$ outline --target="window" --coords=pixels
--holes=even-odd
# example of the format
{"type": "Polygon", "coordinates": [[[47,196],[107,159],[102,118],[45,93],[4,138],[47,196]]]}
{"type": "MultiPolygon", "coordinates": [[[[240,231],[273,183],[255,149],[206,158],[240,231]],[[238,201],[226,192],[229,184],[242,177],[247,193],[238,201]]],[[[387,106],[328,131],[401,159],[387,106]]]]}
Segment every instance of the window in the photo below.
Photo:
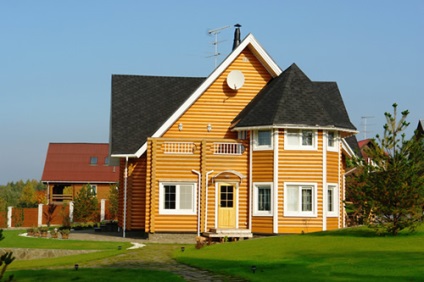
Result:
{"type": "Polygon", "coordinates": [[[339,210],[339,202],[337,185],[334,185],[332,184],[327,186],[327,216],[338,216],[339,210]]]}
{"type": "Polygon", "coordinates": [[[268,150],[272,149],[272,137],[271,130],[256,130],[258,131],[254,131],[254,149],[257,150],[268,150]]]}
{"type": "Polygon", "coordinates": [[[160,214],[179,214],[192,215],[196,214],[196,191],[194,183],[160,183],[160,214]]]}
{"type": "Polygon", "coordinates": [[[91,185],[90,190],[90,191],[93,197],[94,195],[94,198],[97,194],[97,185],[91,185]]]}
{"type": "Polygon", "coordinates": [[[109,157],[105,157],[104,163],[105,165],[109,165],[109,157]]]}
{"type": "Polygon", "coordinates": [[[247,131],[238,131],[238,139],[244,140],[247,139],[247,131]]]}
{"type": "Polygon", "coordinates": [[[93,156],[91,157],[90,158],[90,165],[97,165],[98,161],[98,158],[93,156]]]}
{"type": "Polygon", "coordinates": [[[328,131],[327,134],[327,149],[331,151],[338,151],[338,142],[337,133],[333,131],[328,131]]]}
{"type": "Polygon", "coordinates": [[[301,184],[291,183],[285,185],[284,204],[284,216],[295,216],[316,217],[317,209],[316,184],[301,184]]]}
{"type": "Polygon", "coordinates": [[[285,149],[292,150],[314,150],[317,148],[317,144],[316,131],[312,130],[286,130],[285,135],[285,149]]]}
{"type": "Polygon", "coordinates": [[[256,216],[267,216],[272,215],[272,184],[270,183],[254,183],[253,198],[254,203],[254,208],[253,215],[256,216]]]}

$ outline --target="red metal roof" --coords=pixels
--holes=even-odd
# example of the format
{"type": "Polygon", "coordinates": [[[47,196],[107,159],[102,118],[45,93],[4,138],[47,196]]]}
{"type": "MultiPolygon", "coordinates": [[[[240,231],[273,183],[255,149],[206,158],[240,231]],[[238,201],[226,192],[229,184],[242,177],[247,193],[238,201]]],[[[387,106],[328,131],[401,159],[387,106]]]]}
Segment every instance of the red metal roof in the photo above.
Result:
{"type": "Polygon", "coordinates": [[[109,158],[109,143],[50,143],[48,148],[42,179],[43,182],[73,182],[96,183],[108,183],[118,182],[119,178],[119,167],[115,166],[110,166],[105,163],[106,159],[109,158]],[[90,164],[91,157],[97,157],[97,164],[90,164]]]}

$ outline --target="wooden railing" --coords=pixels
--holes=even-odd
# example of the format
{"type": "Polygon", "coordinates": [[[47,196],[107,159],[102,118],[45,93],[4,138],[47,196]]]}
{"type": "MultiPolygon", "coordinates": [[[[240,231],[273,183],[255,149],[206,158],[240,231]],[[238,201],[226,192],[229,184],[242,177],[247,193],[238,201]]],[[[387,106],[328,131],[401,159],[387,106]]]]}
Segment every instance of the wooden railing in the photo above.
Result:
{"type": "Polygon", "coordinates": [[[221,155],[239,155],[243,154],[244,150],[245,150],[244,146],[240,143],[223,143],[217,142],[213,144],[213,150],[214,154],[221,155]]]}
{"type": "Polygon", "coordinates": [[[195,146],[193,142],[165,142],[164,144],[163,142],[164,149],[164,153],[167,154],[193,154],[195,150],[195,146]]]}
{"type": "Polygon", "coordinates": [[[68,194],[52,194],[52,202],[57,202],[72,201],[73,199],[72,195],[68,194]]]}

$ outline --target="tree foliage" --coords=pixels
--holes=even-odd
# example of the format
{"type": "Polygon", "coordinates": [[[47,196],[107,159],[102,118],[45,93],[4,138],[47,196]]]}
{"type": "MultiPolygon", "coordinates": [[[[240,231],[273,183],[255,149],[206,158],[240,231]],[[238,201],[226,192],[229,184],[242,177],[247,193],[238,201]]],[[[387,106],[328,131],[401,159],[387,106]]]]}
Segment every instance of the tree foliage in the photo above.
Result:
{"type": "MultiPolygon", "coordinates": [[[[37,199],[36,202],[41,204],[42,200],[39,195],[41,194],[45,195],[46,187],[42,182],[35,180],[28,180],[24,181],[20,180],[16,182],[10,182],[5,185],[0,185],[0,197],[2,200],[0,204],[0,212],[7,210],[7,206],[13,206],[15,207],[20,206],[21,203],[28,203],[25,201],[23,202],[19,200],[26,198],[22,194],[24,193],[24,189],[26,186],[28,190],[30,186],[33,189],[37,199]]],[[[30,194],[33,194],[31,190],[30,194]]]]}
{"type": "Polygon", "coordinates": [[[384,128],[384,134],[381,138],[378,134],[373,142],[374,145],[364,150],[371,161],[367,162],[361,158],[353,161],[358,168],[356,172],[351,175],[347,182],[347,199],[352,202],[357,214],[361,215],[366,223],[380,233],[390,233],[394,236],[407,227],[411,232],[422,222],[424,202],[424,177],[423,173],[424,151],[423,140],[414,136],[407,140],[404,132],[409,124],[406,120],[409,113],[408,111],[401,112],[402,116],[397,121],[397,104],[393,104],[393,114],[385,113],[386,121],[384,128]]]}
{"type": "Polygon", "coordinates": [[[88,184],[83,186],[77,194],[74,200],[74,221],[83,221],[81,222],[95,221],[97,220],[98,206],[98,201],[92,189],[90,184],[88,184]]]}
{"type": "Polygon", "coordinates": [[[111,219],[113,220],[117,219],[119,203],[119,193],[118,188],[116,184],[112,184],[111,186],[110,184],[109,197],[109,211],[111,219]]]}

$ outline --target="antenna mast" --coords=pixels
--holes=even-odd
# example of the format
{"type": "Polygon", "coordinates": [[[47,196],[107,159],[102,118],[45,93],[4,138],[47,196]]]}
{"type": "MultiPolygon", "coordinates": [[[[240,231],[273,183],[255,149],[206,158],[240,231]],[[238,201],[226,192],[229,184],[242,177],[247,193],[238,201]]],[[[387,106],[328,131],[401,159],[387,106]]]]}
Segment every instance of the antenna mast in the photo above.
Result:
{"type": "Polygon", "coordinates": [[[361,119],[362,120],[361,124],[363,127],[363,135],[364,140],[367,139],[367,133],[370,131],[367,131],[367,120],[371,118],[374,118],[374,116],[362,116],[361,119]]]}
{"type": "Polygon", "coordinates": [[[208,34],[214,36],[214,40],[212,44],[213,44],[215,48],[214,49],[214,55],[211,56],[215,57],[215,69],[217,66],[217,58],[220,54],[218,51],[218,43],[219,43],[218,39],[218,35],[221,31],[230,27],[232,26],[228,25],[223,27],[211,30],[208,31],[208,34]]]}

